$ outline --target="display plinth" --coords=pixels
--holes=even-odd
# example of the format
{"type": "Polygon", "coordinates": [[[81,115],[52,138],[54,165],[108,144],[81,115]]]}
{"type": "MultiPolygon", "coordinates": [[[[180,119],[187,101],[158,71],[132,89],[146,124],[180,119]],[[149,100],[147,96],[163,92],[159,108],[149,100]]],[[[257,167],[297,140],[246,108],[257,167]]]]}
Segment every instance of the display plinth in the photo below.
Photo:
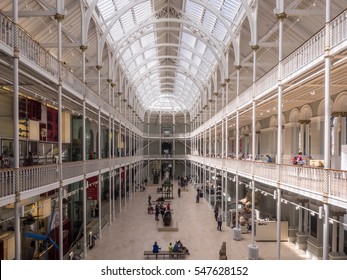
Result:
{"type": "Polygon", "coordinates": [[[177,231],[179,230],[177,221],[175,224],[173,221],[172,221],[170,225],[171,226],[168,226],[158,225],[158,231],[165,231],[169,232],[173,231],[177,231]]]}
{"type": "Polygon", "coordinates": [[[235,228],[237,227],[233,228],[233,239],[239,241],[242,239],[241,234],[241,228],[235,228]]]}
{"type": "Polygon", "coordinates": [[[333,252],[329,253],[329,260],[347,260],[347,255],[345,254],[343,253],[345,252],[333,252]]]}
{"type": "Polygon", "coordinates": [[[297,238],[297,234],[298,230],[297,227],[289,227],[288,232],[288,241],[292,243],[295,243],[297,238]]]}
{"type": "Polygon", "coordinates": [[[251,260],[258,260],[259,258],[259,250],[258,246],[251,244],[249,244],[248,247],[248,258],[251,260]]]}
{"type": "Polygon", "coordinates": [[[309,236],[307,232],[297,232],[296,235],[297,239],[296,237],[296,248],[302,250],[306,250],[307,248],[307,241],[309,236]]]}

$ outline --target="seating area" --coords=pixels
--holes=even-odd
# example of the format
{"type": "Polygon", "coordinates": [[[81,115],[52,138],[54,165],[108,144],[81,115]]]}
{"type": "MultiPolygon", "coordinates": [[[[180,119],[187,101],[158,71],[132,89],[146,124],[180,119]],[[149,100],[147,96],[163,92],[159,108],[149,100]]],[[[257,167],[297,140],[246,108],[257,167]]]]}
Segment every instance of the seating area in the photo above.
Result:
{"type": "Polygon", "coordinates": [[[147,256],[147,259],[149,259],[149,256],[155,256],[156,259],[158,259],[158,256],[163,256],[163,259],[165,259],[165,256],[169,256],[169,259],[171,256],[171,259],[176,257],[176,259],[178,259],[183,257],[187,254],[184,252],[179,252],[161,251],[157,252],[159,253],[154,253],[151,251],[144,251],[144,256],[147,256]]]}

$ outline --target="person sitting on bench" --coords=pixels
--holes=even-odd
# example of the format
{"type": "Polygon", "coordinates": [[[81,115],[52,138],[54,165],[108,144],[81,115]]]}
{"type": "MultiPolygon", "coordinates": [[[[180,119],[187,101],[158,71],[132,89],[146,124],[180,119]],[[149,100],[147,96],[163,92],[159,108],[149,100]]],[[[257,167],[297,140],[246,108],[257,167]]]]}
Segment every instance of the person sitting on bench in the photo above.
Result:
{"type": "Polygon", "coordinates": [[[160,251],[158,250],[162,250],[161,249],[155,240],[155,243],[154,243],[152,252],[154,253],[158,253],[160,251]]]}

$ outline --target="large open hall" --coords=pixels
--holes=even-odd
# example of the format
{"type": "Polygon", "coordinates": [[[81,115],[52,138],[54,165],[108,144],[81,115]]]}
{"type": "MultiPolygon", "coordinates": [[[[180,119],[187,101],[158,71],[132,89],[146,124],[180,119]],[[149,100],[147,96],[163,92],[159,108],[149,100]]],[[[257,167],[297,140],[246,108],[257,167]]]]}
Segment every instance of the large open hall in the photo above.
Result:
{"type": "Polygon", "coordinates": [[[0,260],[108,261],[188,261],[256,260],[287,261],[347,260],[347,0],[29,0],[0,0],[0,260]]]}

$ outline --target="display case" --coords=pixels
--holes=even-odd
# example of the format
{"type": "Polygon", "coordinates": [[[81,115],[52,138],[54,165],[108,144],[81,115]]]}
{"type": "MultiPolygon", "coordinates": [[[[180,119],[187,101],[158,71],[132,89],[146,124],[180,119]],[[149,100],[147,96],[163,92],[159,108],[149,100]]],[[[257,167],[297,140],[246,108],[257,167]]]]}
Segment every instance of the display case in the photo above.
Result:
{"type": "MultiPolygon", "coordinates": [[[[277,221],[272,221],[258,220],[256,221],[255,234],[256,232],[255,239],[257,241],[277,241],[277,221]]],[[[281,232],[280,237],[281,241],[288,241],[288,221],[281,221],[281,232]]]]}

